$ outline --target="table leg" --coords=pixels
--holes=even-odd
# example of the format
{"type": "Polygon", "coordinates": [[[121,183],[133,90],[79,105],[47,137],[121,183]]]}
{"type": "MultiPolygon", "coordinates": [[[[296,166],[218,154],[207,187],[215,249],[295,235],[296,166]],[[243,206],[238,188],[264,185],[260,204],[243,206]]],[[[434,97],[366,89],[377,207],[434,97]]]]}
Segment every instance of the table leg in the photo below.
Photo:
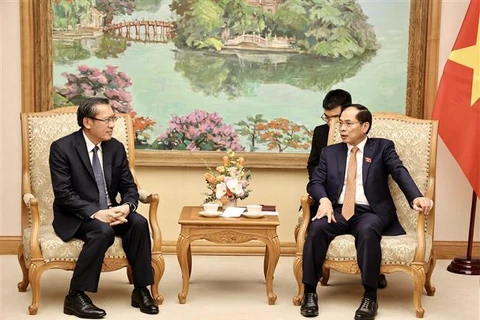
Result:
{"type": "Polygon", "coordinates": [[[191,267],[189,267],[189,260],[191,266],[191,251],[190,254],[190,260],[189,257],[190,241],[181,234],[180,233],[177,243],[177,258],[179,262],[181,270],[182,276],[182,287],[181,291],[178,295],[178,297],[180,304],[185,304],[189,289],[189,285],[190,273],[191,267]]]}
{"type": "Polygon", "coordinates": [[[187,252],[188,269],[189,273],[189,277],[191,277],[192,267],[192,256],[191,249],[191,245],[189,242],[187,252]]]}
{"type": "Polygon", "coordinates": [[[265,258],[267,262],[266,271],[266,287],[268,302],[271,305],[275,304],[277,297],[275,293],[274,295],[273,288],[273,277],[275,269],[279,259],[280,253],[280,243],[277,235],[272,238],[265,239],[266,247],[266,254],[265,258]],[[266,258],[268,253],[268,259],[266,258]]]}
{"type": "Polygon", "coordinates": [[[264,276],[266,280],[267,274],[267,270],[269,262],[269,252],[267,244],[265,247],[264,262],[264,276]]]}

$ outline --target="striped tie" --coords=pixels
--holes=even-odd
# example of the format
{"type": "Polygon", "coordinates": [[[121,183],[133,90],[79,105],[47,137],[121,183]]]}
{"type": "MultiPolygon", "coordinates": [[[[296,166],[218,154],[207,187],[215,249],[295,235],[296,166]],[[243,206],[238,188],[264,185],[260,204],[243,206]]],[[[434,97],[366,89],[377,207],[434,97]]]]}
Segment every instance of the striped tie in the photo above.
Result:
{"type": "Polygon", "coordinates": [[[344,199],[342,209],[342,214],[347,221],[354,215],[355,202],[356,188],[356,178],[357,166],[356,153],[359,149],[356,147],[352,147],[351,154],[348,163],[346,182],[346,187],[344,199]]]}

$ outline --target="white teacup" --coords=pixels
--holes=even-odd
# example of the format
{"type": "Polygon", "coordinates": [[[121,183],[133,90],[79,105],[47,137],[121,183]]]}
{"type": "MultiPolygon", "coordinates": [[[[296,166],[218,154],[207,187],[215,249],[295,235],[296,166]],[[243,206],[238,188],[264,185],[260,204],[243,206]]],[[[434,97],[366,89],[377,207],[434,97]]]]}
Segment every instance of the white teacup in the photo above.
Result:
{"type": "Polygon", "coordinates": [[[260,214],[262,211],[262,206],[260,205],[247,205],[247,211],[252,214],[260,214]]]}
{"type": "Polygon", "coordinates": [[[203,206],[204,212],[212,214],[217,212],[219,207],[219,204],[213,203],[204,203],[203,206]]]}

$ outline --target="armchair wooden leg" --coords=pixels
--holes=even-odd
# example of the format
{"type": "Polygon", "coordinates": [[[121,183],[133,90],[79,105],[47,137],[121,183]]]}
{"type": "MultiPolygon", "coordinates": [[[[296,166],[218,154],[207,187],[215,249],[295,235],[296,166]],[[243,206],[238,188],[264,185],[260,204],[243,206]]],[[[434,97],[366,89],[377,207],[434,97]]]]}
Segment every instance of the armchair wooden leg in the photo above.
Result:
{"type": "Polygon", "coordinates": [[[434,268],[436,264],[436,256],[433,250],[432,251],[430,257],[430,261],[428,270],[426,274],[425,287],[426,291],[428,296],[434,296],[436,290],[434,286],[432,286],[431,281],[431,277],[433,273],[434,268]]]}
{"type": "Polygon", "coordinates": [[[330,269],[328,268],[323,267],[322,277],[320,281],[320,282],[322,286],[327,286],[329,280],[330,274],[330,269]]]}
{"type": "Polygon", "coordinates": [[[22,244],[20,244],[18,250],[17,258],[21,268],[22,272],[22,281],[17,284],[17,285],[19,292],[26,292],[26,290],[29,284],[28,271],[27,266],[26,268],[24,253],[22,244]]]}
{"type": "Polygon", "coordinates": [[[413,270],[414,285],[413,300],[413,304],[415,313],[417,318],[423,318],[424,314],[424,310],[421,304],[421,297],[425,283],[425,274],[423,266],[421,267],[414,267],[413,270]]]}
{"type": "Polygon", "coordinates": [[[302,257],[296,256],[294,260],[293,267],[294,274],[297,282],[298,288],[297,294],[293,298],[293,304],[298,307],[301,303],[304,293],[304,286],[302,282],[303,271],[302,268],[302,257]]]}
{"type": "Polygon", "coordinates": [[[29,270],[29,276],[32,292],[32,304],[28,307],[30,315],[36,315],[37,313],[40,300],[40,278],[43,272],[43,270],[42,265],[38,266],[34,263],[31,263],[29,270]]]}
{"type": "Polygon", "coordinates": [[[164,259],[162,254],[160,254],[152,258],[152,264],[154,276],[154,283],[151,287],[152,295],[157,304],[161,305],[164,301],[164,297],[163,296],[159,294],[159,290],[158,289],[160,281],[163,276],[165,269],[165,264],[164,259]]]}

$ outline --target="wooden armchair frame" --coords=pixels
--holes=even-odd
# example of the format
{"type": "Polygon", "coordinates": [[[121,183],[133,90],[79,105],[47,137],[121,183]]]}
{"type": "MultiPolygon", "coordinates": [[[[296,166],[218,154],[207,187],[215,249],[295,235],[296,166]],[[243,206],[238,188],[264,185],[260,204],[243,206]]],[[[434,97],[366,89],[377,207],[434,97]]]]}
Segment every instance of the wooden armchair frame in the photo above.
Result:
{"type": "MultiPolygon", "coordinates": [[[[421,120],[393,113],[374,113],[372,130],[369,136],[374,137],[383,137],[393,140],[400,157],[416,182],[421,192],[427,197],[434,199],[438,122],[431,120],[421,120]],[[401,154],[411,152],[406,149],[420,147],[429,149],[422,159],[411,154],[411,159],[404,159],[401,154]],[[411,130],[409,139],[416,142],[416,133],[420,142],[419,146],[413,146],[400,139],[404,136],[400,133],[402,129],[411,130]],[[388,130],[391,125],[397,130],[388,130]]],[[[414,284],[413,297],[413,307],[417,317],[421,318],[425,315],[421,303],[422,287],[424,287],[428,296],[434,296],[435,290],[431,283],[431,278],[435,265],[436,259],[433,247],[434,217],[434,210],[430,211],[428,216],[416,213],[409,209],[404,196],[402,199],[394,197],[398,215],[405,215],[406,219],[400,221],[410,238],[417,243],[412,247],[412,260],[400,258],[396,261],[386,261],[384,250],[389,242],[400,238],[383,236],[382,241],[382,258],[381,273],[386,274],[399,271],[409,274],[413,277],[414,284]],[[402,222],[408,222],[409,218],[411,223],[406,225],[402,222]]],[[[294,305],[300,305],[304,292],[302,277],[303,248],[310,221],[310,206],[313,200],[307,195],[301,197],[302,213],[294,233],[297,245],[297,251],[293,267],[298,286],[298,292],[293,298],[294,305]]],[[[343,239],[335,238],[330,245],[323,268],[323,272],[320,282],[322,286],[327,286],[330,274],[330,269],[349,274],[361,274],[355,257],[347,257],[331,249],[337,241],[350,241],[350,245],[354,245],[354,238],[350,235],[343,239]]],[[[334,122],[329,135],[329,144],[341,142],[338,130],[338,123],[334,122]]],[[[390,182],[391,192],[401,193],[395,183],[390,182]]]]}
{"type": "MultiPolygon", "coordinates": [[[[77,241],[77,248],[72,247],[72,251],[79,250],[78,244],[81,240],[74,239],[65,243],[54,233],[50,223],[53,216],[53,193],[49,173],[42,172],[42,182],[34,181],[39,179],[38,170],[32,175],[32,169],[37,168],[36,162],[40,161],[43,171],[48,171],[48,152],[51,142],[65,135],[79,129],[76,120],[76,107],[67,107],[46,112],[21,114],[22,142],[22,197],[23,201],[22,212],[22,240],[18,249],[18,259],[23,275],[22,281],[18,283],[18,290],[24,293],[30,283],[32,290],[32,303],[29,307],[29,313],[34,316],[37,312],[40,300],[40,278],[44,271],[51,269],[73,270],[76,263],[76,257],[71,255],[57,257],[53,256],[45,257],[45,251],[50,250],[46,244],[46,232],[49,244],[55,243],[59,246],[72,246],[77,241]],[[52,119],[57,119],[50,123],[51,130],[47,133],[48,137],[44,139],[35,126],[48,122],[52,119]],[[44,144],[40,157],[32,152],[37,140],[44,144]],[[55,124],[59,125],[58,132],[51,133],[56,130],[55,124]],[[37,193],[42,194],[38,198],[37,193]]],[[[159,203],[159,194],[151,194],[139,189],[140,202],[149,205],[148,217],[152,239],[152,266],[154,273],[154,283],[151,288],[153,297],[160,305],[164,299],[159,293],[158,286],[164,273],[165,265],[161,249],[162,238],[157,218],[157,211],[159,203]]],[[[131,118],[126,114],[117,114],[119,120],[114,131],[114,136],[125,144],[130,168],[138,187],[135,170],[134,135],[131,118]]],[[[116,237],[115,243],[108,250],[103,263],[102,272],[114,271],[126,266],[129,283],[133,283],[132,271],[121,245],[121,239],[116,237]]]]}

